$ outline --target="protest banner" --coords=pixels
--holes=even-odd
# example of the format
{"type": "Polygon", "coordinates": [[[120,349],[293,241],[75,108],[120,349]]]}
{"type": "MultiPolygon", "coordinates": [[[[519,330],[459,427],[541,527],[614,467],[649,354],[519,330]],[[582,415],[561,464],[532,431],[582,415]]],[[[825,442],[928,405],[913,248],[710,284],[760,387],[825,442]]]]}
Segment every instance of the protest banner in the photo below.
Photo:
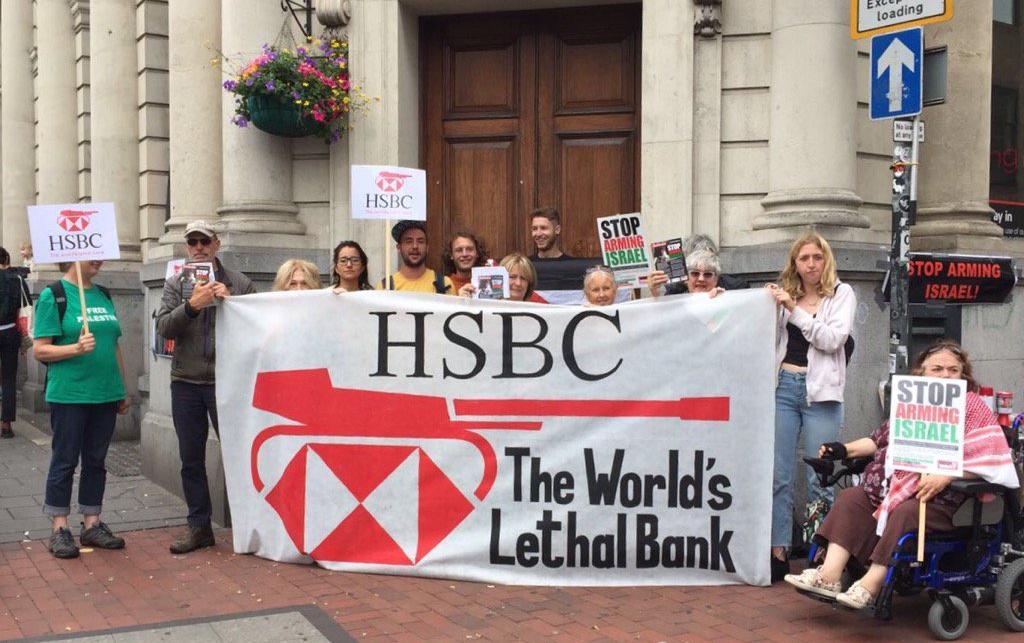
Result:
{"type": "Polygon", "coordinates": [[[772,417],[774,386],[774,304],[764,291],[740,291],[715,298],[664,302],[646,300],[602,308],[561,307],[405,293],[364,291],[339,297],[321,292],[266,293],[226,300],[218,312],[218,412],[232,420],[222,437],[235,551],[287,562],[312,562],[331,569],[537,585],[628,585],[767,584],[773,439],[763,420],[772,417]],[[714,368],[686,368],[697,357],[714,368]]]}
{"type": "MultiPolygon", "coordinates": [[[[963,477],[965,417],[967,387],[965,380],[898,375],[892,378],[893,399],[891,404],[889,421],[890,433],[885,465],[887,476],[897,470],[954,477],[963,477]]],[[[927,504],[922,504],[919,516],[918,561],[923,561],[923,553],[927,504]]]]}
{"type": "Polygon", "coordinates": [[[650,268],[639,213],[627,214],[596,218],[600,246],[604,262],[614,272],[616,283],[639,287],[641,278],[645,276],[650,268]]]}
{"type": "MultiPolygon", "coordinates": [[[[115,212],[113,203],[75,203],[67,204],[33,205],[27,207],[29,224],[35,264],[74,262],[78,279],[79,301],[82,311],[86,310],[85,299],[79,262],[86,261],[116,259],[120,258],[115,212]]],[[[89,332],[87,315],[83,315],[83,325],[85,332],[89,332]]]]}

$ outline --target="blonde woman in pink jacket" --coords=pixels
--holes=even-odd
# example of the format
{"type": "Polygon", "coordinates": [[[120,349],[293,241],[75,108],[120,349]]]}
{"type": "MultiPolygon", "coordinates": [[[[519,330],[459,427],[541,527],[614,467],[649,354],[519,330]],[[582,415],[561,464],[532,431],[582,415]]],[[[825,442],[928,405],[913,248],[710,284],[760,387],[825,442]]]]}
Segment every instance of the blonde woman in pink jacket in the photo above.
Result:
{"type": "MultiPolygon", "coordinates": [[[[777,354],[778,376],[776,394],[775,440],[772,527],[772,582],[778,582],[788,571],[787,553],[792,543],[794,481],[797,469],[796,450],[798,441],[802,440],[805,453],[816,453],[820,444],[837,441],[843,419],[843,399],[846,371],[845,344],[851,332],[857,301],[852,287],[838,280],[835,259],[828,242],[820,235],[812,231],[800,236],[792,245],[787,264],[780,276],[779,283],[766,286],[778,304],[777,337],[777,354]]],[[[822,498],[831,503],[831,490],[820,487],[812,470],[805,466],[809,503],[822,498]]]]}

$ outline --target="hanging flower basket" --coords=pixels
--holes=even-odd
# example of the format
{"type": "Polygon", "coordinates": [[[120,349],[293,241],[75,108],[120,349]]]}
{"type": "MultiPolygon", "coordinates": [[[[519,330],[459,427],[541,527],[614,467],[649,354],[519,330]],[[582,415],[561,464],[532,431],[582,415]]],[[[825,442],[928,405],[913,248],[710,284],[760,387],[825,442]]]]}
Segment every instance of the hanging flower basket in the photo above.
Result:
{"type": "Polygon", "coordinates": [[[311,117],[304,115],[301,109],[292,101],[287,101],[277,96],[265,95],[254,95],[246,98],[246,102],[252,123],[256,128],[273,135],[293,138],[309,136],[315,134],[320,128],[319,123],[311,117]]]}

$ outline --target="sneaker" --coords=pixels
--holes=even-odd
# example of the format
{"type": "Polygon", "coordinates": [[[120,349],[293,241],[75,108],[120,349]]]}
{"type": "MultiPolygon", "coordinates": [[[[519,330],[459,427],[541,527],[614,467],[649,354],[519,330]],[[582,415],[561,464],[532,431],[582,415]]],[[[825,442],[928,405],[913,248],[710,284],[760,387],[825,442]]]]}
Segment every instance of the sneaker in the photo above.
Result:
{"type": "Polygon", "coordinates": [[[170,552],[173,554],[184,554],[202,548],[215,546],[215,538],[211,527],[208,525],[203,527],[197,527],[189,526],[186,533],[170,545],[170,552]]]}
{"type": "Polygon", "coordinates": [[[74,544],[74,540],[72,534],[69,529],[62,527],[52,533],[48,544],[49,551],[58,559],[64,559],[77,558],[79,555],[79,548],[74,544]]]}
{"type": "Polygon", "coordinates": [[[83,547],[93,547],[105,549],[122,549],[125,545],[125,541],[122,537],[115,536],[108,526],[104,522],[99,522],[92,527],[86,529],[83,523],[80,535],[80,542],[83,547]]]}
{"type": "Polygon", "coordinates": [[[788,574],[784,577],[784,581],[803,591],[831,599],[835,599],[841,588],[840,582],[829,582],[824,580],[821,576],[820,571],[821,567],[805,569],[799,574],[788,574]]]}
{"type": "Polygon", "coordinates": [[[856,580],[847,591],[836,595],[836,600],[839,604],[852,609],[863,609],[874,603],[875,597],[859,583],[861,582],[856,580]]]}
{"type": "Polygon", "coordinates": [[[786,575],[790,572],[790,568],[788,559],[778,559],[775,555],[771,555],[771,564],[770,568],[771,572],[771,583],[775,583],[783,580],[786,575]]]}
{"type": "Polygon", "coordinates": [[[14,433],[10,422],[4,422],[0,424],[0,438],[9,439],[14,437],[14,433]]]}

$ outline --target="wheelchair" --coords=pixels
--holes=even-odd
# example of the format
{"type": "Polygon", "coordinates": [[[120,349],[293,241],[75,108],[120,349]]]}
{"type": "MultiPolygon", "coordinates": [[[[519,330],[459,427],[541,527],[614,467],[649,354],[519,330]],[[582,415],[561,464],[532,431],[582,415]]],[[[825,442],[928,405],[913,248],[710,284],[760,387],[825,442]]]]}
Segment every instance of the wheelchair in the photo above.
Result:
{"type": "MultiPolygon", "coordinates": [[[[909,532],[901,537],[888,567],[885,581],[872,609],[875,618],[885,621],[893,618],[893,599],[895,595],[906,596],[927,592],[932,602],[928,615],[928,626],[938,640],[956,640],[966,632],[969,622],[969,606],[994,604],[1002,623],[1012,631],[1024,632],[1024,517],[1021,513],[1017,491],[982,481],[960,479],[951,483],[951,488],[969,496],[953,516],[954,531],[926,534],[923,563],[917,563],[917,531],[909,532]],[[981,502],[982,494],[994,494],[997,498],[988,502],[981,502]]],[[[815,471],[823,487],[833,486],[844,479],[848,484],[870,463],[870,458],[848,459],[840,462],[817,458],[803,458],[815,471]]],[[[842,585],[844,591],[867,570],[852,558],[843,576],[842,585]]],[[[815,566],[824,550],[822,543],[813,542],[808,553],[808,565],[815,566]]],[[[826,603],[836,604],[832,599],[799,590],[804,595],[826,603]]]]}

